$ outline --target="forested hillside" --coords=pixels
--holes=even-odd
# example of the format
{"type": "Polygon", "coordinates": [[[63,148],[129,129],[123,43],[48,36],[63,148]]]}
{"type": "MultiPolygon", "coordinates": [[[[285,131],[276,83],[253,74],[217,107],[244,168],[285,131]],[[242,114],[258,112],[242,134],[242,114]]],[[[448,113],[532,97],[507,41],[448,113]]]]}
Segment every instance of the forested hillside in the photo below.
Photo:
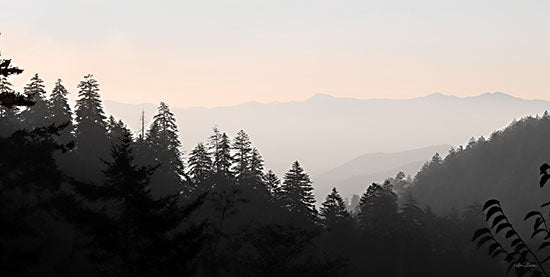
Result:
{"type": "MultiPolygon", "coordinates": [[[[130,132],[124,122],[103,113],[100,84],[92,75],[85,75],[76,89],[67,88],[58,80],[51,94],[45,91],[42,79],[37,73],[19,95],[8,81],[20,72],[9,60],[0,60],[1,131],[0,138],[0,275],[5,276],[432,276],[502,276],[504,271],[501,264],[491,260],[469,243],[473,231],[485,222],[478,204],[438,216],[405,191],[409,186],[401,174],[381,184],[366,184],[357,206],[349,210],[337,190],[333,189],[317,209],[310,177],[298,161],[292,162],[284,175],[278,176],[264,166],[263,159],[245,130],[231,138],[222,130],[214,128],[205,142],[187,146],[191,151],[183,156],[176,118],[167,103],[161,103],[151,123],[135,133],[130,132]],[[75,111],[70,110],[67,93],[78,93],[75,111]]],[[[428,169],[444,163],[436,159],[417,176],[417,190],[421,192],[423,176],[428,176],[428,169]]],[[[419,193],[421,201],[427,201],[427,195],[419,193]]],[[[548,137],[543,136],[532,142],[541,142],[548,137]]],[[[518,159],[510,163],[517,166],[522,161],[518,159]]],[[[486,174],[501,174],[499,169],[486,174]]],[[[505,141],[507,136],[496,134],[505,141]]]]}
{"type": "Polygon", "coordinates": [[[465,147],[461,146],[451,150],[443,160],[439,155],[435,156],[427,163],[423,167],[415,177],[411,189],[412,193],[420,202],[431,206],[436,213],[444,214],[454,207],[459,210],[477,201],[481,203],[488,199],[493,198],[499,199],[507,208],[511,217],[518,220],[524,215],[525,211],[538,207],[545,198],[538,185],[538,169],[550,156],[550,116],[546,111],[542,116],[526,117],[511,124],[503,130],[494,132],[489,138],[472,139],[465,147]]]}

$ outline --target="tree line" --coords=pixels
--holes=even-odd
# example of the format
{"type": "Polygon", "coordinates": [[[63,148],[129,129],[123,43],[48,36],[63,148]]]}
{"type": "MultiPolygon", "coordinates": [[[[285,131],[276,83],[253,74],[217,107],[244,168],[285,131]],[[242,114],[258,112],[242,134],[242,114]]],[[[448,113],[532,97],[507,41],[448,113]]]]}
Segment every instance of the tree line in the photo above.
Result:
{"type": "Polygon", "coordinates": [[[16,93],[9,81],[10,76],[22,73],[8,60],[2,59],[0,79],[0,221],[0,270],[10,276],[169,276],[179,274],[188,276],[502,276],[504,268],[467,244],[473,231],[484,223],[484,218],[478,205],[439,216],[415,200],[402,173],[381,184],[365,184],[365,190],[350,208],[335,188],[318,207],[315,202],[311,180],[298,161],[293,162],[282,178],[264,167],[263,158],[243,129],[233,139],[216,127],[206,142],[194,145],[185,162],[175,116],[166,103],[161,103],[149,127],[134,135],[123,122],[105,114],[102,107],[99,83],[92,75],[86,75],[78,85],[78,98],[73,112],[67,98],[69,91],[59,79],[50,94],[46,93],[43,81],[37,73],[23,89],[23,93],[16,93]]]}

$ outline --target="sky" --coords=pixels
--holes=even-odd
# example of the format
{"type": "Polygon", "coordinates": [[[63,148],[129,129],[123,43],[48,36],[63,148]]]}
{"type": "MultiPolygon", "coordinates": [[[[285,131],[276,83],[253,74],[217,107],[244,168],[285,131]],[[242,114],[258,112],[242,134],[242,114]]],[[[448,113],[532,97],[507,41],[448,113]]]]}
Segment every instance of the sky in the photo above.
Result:
{"type": "Polygon", "coordinates": [[[100,83],[103,98],[131,104],[164,102],[177,107],[204,106],[208,107],[232,105],[250,101],[281,102],[302,100],[319,93],[358,98],[412,98],[436,92],[460,96],[469,96],[498,91],[529,99],[550,99],[550,1],[419,0],[415,1],[324,1],[279,0],[275,1],[248,0],[150,1],[0,0],[0,51],[26,71],[10,81],[20,90],[34,73],[39,73],[50,89],[58,78],[62,79],[75,98],[77,84],[85,74],[92,73],[100,83]]]}

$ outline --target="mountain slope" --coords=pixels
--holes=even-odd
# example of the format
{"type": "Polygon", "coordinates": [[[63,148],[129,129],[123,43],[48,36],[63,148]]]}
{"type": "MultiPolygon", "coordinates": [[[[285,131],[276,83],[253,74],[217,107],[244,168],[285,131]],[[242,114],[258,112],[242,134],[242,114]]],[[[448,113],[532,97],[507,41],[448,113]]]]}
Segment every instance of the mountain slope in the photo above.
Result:
{"type": "Polygon", "coordinates": [[[519,222],[527,211],[538,208],[542,203],[548,201],[548,188],[540,189],[538,183],[540,165],[545,162],[550,162],[550,116],[546,115],[541,118],[528,117],[514,123],[503,130],[493,133],[489,140],[471,141],[465,148],[450,153],[442,162],[432,162],[428,164],[416,175],[411,190],[414,196],[423,204],[430,205],[436,212],[443,213],[448,211],[453,207],[461,209],[477,201],[481,203],[491,198],[499,199],[509,215],[519,222]]]}
{"type": "Polygon", "coordinates": [[[359,156],[331,170],[319,175],[313,176],[312,178],[316,186],[316,194],[318,199],[323,199],[330,191],[335,186],[344,196],[349,197],[354,194],[361,194],[366,187],[373,182],[380,182],[391,176],[395,176],[399,171],[403,171],[405,174],[414,176],[421,167],[427,161],[436,153],[445,156],[451,147],[450,145],[436,145],[407,151],[392,153],[370,153],[359,156]]]}

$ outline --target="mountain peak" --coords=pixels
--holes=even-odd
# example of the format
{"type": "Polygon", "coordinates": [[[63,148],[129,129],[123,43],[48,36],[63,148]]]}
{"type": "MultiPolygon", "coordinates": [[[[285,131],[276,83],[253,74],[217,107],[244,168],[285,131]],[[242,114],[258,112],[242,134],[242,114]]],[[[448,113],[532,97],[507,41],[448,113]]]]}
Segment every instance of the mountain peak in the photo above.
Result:
{"type": "Polygon", "coordinates": [[[310,100],[316,100],[331,99],[336,98],[336,97],[329,94],[323,93],[318,93],[307,99],[310,100]]]}
{"type": "Polygon", "coordinates": [[[492,97],[509,98],[517,98],[513,96],[502,92],[492,92],[494,93],[486,92],[488,93],[484,93],[478,96],[483,97],[492,97]]]}
{"type": "Polygon", "coordinates": [[[437,92],[433,93],[432,93],[425,96],[425,98],[443,98],[452,97],[448,95],[447,95],[437,92]]]}

